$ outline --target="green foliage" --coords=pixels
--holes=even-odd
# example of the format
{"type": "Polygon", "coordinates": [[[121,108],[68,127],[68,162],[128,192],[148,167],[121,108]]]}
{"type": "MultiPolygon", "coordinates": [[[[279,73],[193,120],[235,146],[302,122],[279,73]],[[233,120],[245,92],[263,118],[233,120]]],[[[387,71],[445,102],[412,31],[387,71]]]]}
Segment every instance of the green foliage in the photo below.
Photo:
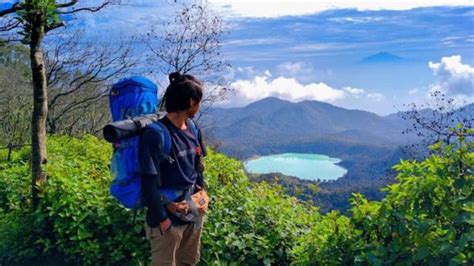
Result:
{"type": "Polygon", "coordinates": [[[474,183],[473,169],[474,163],[474,143],[468,143],[461,137],[457,144],[443,146],[441,142],[431,147],[437,153],[423,161],[402,161],[393,168],[398,171],[397,182],[384,189],[388,194],[381,202],[369,201],[359,194],[354,194],[352,200],[351,219],[331,213],[311,229],[311,233],[301,238],[295,250],[296,256],[302,264],[320,263],[325,264],[355,263],[380,265],[385,264],[431,264],[436,265],[455,264],[467,264],[474,261],[473,239],[474,207],[473,195],[474,183]],[[325,220],[334,214],[334,220],[324,225],[325,220]]]}
{"type": "MultiPolygon", "coordinates": [[[[0,239],[0,261],[20,263],[30,258],[59,256],[70,262],[105,265],[143,262],[148,260],[149,248],[143,232],[144,212],[139,213],[137,222],[133,223],[133,213],[121,207],[109,194],[110,175],[109,164],[112,146],[89,135],[80,139],[54,136],[48,138],[49,163],[47,167],[48,183],[44,185],[38,210],[32,214],[30,205],[29,148],[14,153],[13,161],[1,163],[0,186],[0,230],[8,237],[0,239]]],[[[227,158],[223,155],[209,151],[209,155],[206,159],[206,183],[211,199],[210,209],[206,217],[205,228],[202,241],[202,261],[207,263],[216,262],[234,262],[256,264],[289,263],[292,259],[290,252],[297,238],[308,230],[309,226],[320,218],[314,207],[298,203],[296,199],[285,195],[281,187],[268,185],[268,183],[254,184],[245,176],[241,162],[227,158]]]]}
{"type": "MultiPolygon", "coordinates": [[[[142,231],[143,220],[133,223],[133,213],[119,206],[115,200],[111,197],[108,189],[111,180],[109,168],[109,162],[111,154],[110,144],[102,142],[91,136],[86,136],[82,139],[77,139],[65,137],[57,138],[55,143],[49,146],[50,157],[47,171],[49,179],[48,184],[43,190],[40,208],[42,212],[38,214],[42,231],[52,230],[52,233],[57,240],[53,246],[63,252],[67,257],[89,264],[100,262],[104,264],[111,264],[145,257],[146,245],[144,238],[136,236],[142,231]],[[128,243],[125,245],[116,245],[119,243],[128,243]]],[[[51,243],[46,239],[41,239],[37,242],[43,246],[44,253],[48,251],[51,243]]]]}
{"type": "MultiPolygon", "coordinates": [[[[23,36],[22,42],[26,45],[30,43],[33,30],[34,27],[41,27],[44,29],[40,32],[44,33],[47,29],[54,28],[60,21],[56,6],[57,6],[56,0],[33,0],[29,1],[21,1],[21,4],[24,8],[17,11],[17,16],[16,18],[23,27],[22,31],[18,33],[23,36]]],[[[40,36],[41,39],[44,36],[40,36]]]]}
{"type": "MultiPolygon", "coordinates": [[[[474,162],[473,143],[467,143],[461,138],[459,143],[451,146],[436,145],[431,148],[439,151],[424,161],[402,161],[394,167],[398,172],[398,182],[386,188],[387,196],[383,201],[370,201],[359,194],[353,194],[350,218],[333,211],[323,216],[318,213],[318,209],[285,194],[282,186],[251,182],[243,171],[242,163],[211,151],[206,159],[206,185],[212,201],[204,225],[201,256],[203,264],[280,265],[416,264],[450,265],[469,264],[474,260],[473,242],[474,236],[473,168],[474,162]]],[[[43,186],[40,206],[35,212],[31,212],[29,167],[30,153],[28,147],[14,153],[12,162],[0,162],[0,264],[24,263],[39,258],[63,258],[66,263],[111,265],[116,264],[139,264],[149,260],[149,247],[143,232],[143,212],[139,213],[137,221],[133,222],[133,213],[120,206],[109,194],[108,188],[111,180],[109,169],[111,146],[90,135],[80,139],[67,137],[49,137],[48,183],[43,186]]]]}
{"type": "Polygon", "coordinates": [[[320,216],[314,207],[299,204],[296,199],[285,195],[283,189],[279,186],[271,186],[266,183],[253,184],[244,174],[242,163],[236,160],[232,160],[220,154],[216,154],[211,151],[206,161],[206,170],[207,184],[211,197],[211,203],[203,236],[202,261],[206,264],[229,262],[236,262],[240,264],[273,264],[277,263],[284,264],[289,263],[292,259],[290,252],[296,239],[306,231],[320,216]]]}
{"type": "Polygon", "coordinates": [[[144,260],[148,257],[148,246],[143,234],[143,219],[139,219],[133,224],[133,212],[123,208],[110,196],[108,188],[111,180],[109,165],[111,150],[110,144],[89,136],[79,139],[64,137],[49,137],[49,162],[47,166],[48,183],[44,185],[41,195],[40,205],[35,213],[31,213],[30,200],[29,149],[24,149],[14,157],[13,162],[1,164],[0,185],[2,189],[0,195],[0,230],[10,237],[0,240],[0,261],[17,262],[36,256],[61,256],[70,261],[81,262],[81,264],[97,264],[106,265],[144,260]]]}
{"type": "Polygon", "coordinates": [[[36,230],[32,226],[34,222],[34,216],[26,210],[22,210],[18,209],[18,210],[6,212],[0,209],[0,263],[7,265],[20,262],[25,258],[32,258],[40,254],[40,250],[29,243],[34,243],[36,237],[35,234],[36,230]]]}
{"type": "Polygon", "coordinates": [[[359,233],[353,230],[350,219],[341,215],[337,212],[333,211],[322,217],[320,221],[312,225],[310,231],[299,239],[293,250],[295,259],[292,263],[299,265],[317,264],[322,265],[338,265],[351,264],[354,255],[358,249],[357,245],[358,241],[359,233]]]}
{"type": "Polygon", "coordinates": [[[30,201],[29,197],[30,193],[30,171],[28,166],[29,160],[29,156],[27,152],[22,151],[14,154],[11,162],[5,162],[0,164],[0,255],[0,263],[5,262],[15,262],[18,258],[25,257],[31,257],[38,254],[33,246],[27,244],[33,242],[35,229],[32,226],[34,219],[34,215],[29,211],[30,201]]]}

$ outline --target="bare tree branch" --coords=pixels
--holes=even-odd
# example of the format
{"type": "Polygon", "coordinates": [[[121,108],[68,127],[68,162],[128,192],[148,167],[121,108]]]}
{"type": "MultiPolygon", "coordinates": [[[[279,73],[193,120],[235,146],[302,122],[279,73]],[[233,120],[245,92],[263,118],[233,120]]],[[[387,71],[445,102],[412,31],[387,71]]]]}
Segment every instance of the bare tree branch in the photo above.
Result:
{"type": "Polygon", "coordinates": [[[23,6],[19,3],[15,3],[9,8],[5,8],[7,9],[0,10],[0,17],[17,12],[19,10],[23,9],[23,6]]]}
{"type": "Polygon", "coordinates": [[[222,78],[224,72],[230,65],[221,55],[221,37],[226,34],[225,25],[221,17],[212,13],[209,6],[192,4],[177,10],[174,20],[165,24],[162,31],[158,31],[154,25],[143,39],[150,52],[147,60],[151,66],[150,68],[158,68],[162,73],[166,75],[172,72],[188,73],[192,72],[196,74],[205,81],[210,83],[212,90],[206,90],[205,96],[203,101],[212,106],[212,101],[218,101],[224,99],[230,90],[226,88],[225,79],[222,78]]]}
{"type": "Polygon", "coordinates": [[[465,128],[473,128],[474,124],[474,117],[470,117],[469,113],[465,114],[464,107],[459,107],[460,104],[466,104],[466,102],[456,104],[453,98],[446,97],[448,96],[440,91],[432,91],[430,96],[434,103],[426,103],[419,106],[413,103],[406,106],[410,109],[408,111],[399,113],[402,119],[412,124],[401,133],[406,134],[413,134],[418,137],[420,143],[413,143],[404,147],[404,151],[411,156],[422,158],[430,154],[424,152],[427,146],[434,144],[440,141],[448,145],[460,137],[474,137],[474,134],[470,134],[466,132],[452,129],[460,123],[465,128]]]}
{"type": "MultiPolygon", "coordinates": [[[[107,6],[112,4],[114,2],[112,1],[104,1],[100,6],[94,7],[85,7],[81,8],[73,9],[69,11],[59,11],[56,13],[61,14],[71,14],[80,12],[84,11],[93,12],[97,12],[101,10],[107,6]]],[[[71,2],[69,6],[71,6],[75,5],[78,1],[76,0],[72,2],[71,2]]],[[[56,7],[60,8],[62,7],[58,6],[56,7]]],[[[68,7],[66,6],[61,6],[64,7],[68,7]]]]}
{"type": "Polygon", "coordinates": [[[56,4],[56,8],[64,8],[73,6],[78,3],[78,0],[72,0],[71,2],[60,4],[56,4]]]}
{"type": "Polygon", "coordinates": [[[8,19],[4,19],[6,20],[4,22],[0,24],[0,32],[3,32],[10,31],[19,27],[20,26],[20,22],[19,21],[12,18],[8,19]]]}
{"type": "Polygon", "coordinates": [[[64,22],[61,21],[56,23],[51,24],[46,27],[45,26],[45,31],[46,33],[53,30],[64,26],[65,25],[64,22]]]}
{"type": "Polygon", "coordinates": [[[31,84],[30,77],[21,73],[29,69],[28,51],[21,46],[7,44],[6,46],[1,47],[0,68],[0,145],[4,145],[10,143],[14,143],[21,144],[27,142],[30,135],[28,134],[30,127],[29,119],[31,115],[31,84]]]}
{"type": "MultiPolygon", "coordinates": [[[[83,33],[79,31],[74,31],[67,34],[59,35],[60,41],[51,41],[52,45],[47,45],[46,54],[48,71],[47,76],[50,95],[48,124],[50,132],[60,132],[65,133],[67,128],[71,129],[70,124],[75,112],[87,113],[90,110],[81,108],[86,105],[90,107],[98,104],[97,101],[103,98],[105,88],[114,80],[130,72],[137,64],[137,60],[132,57],[133,53],[131,45],[125,41],[121,41],[100,46],[97,46],[97,40],[84,42],[83,33]]],[[[108,106],[101,103],[101,108],[108,106]]],[[[76,129],[81,126],[77,124],[74,128],[76,129]]]]}

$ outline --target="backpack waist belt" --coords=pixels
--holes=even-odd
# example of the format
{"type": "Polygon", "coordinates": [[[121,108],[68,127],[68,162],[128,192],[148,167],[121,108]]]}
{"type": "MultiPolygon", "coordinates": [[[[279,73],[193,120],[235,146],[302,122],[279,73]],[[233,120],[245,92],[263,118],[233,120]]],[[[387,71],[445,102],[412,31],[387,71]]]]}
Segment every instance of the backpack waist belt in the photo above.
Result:
{"type": "Polygon", "coordinates": [[[182,189],[160,188],[159,190],[163,201],[167,208],[172,214],[180,219],[180,220],[188,222],[194,222],[195,226],[195,230],[201,228],[202,224],[202,217],[199,212],[196,205],[196,201],[201,206],[207,204],[208,200],[207,193],[203,190],[198,191],[192,195],[191,194],[195,189],[195,184],[188,189],[180,190],[182,189]],[[181,197],[185,199],[184,200],[177,202],[174,201],[181,197]]]}

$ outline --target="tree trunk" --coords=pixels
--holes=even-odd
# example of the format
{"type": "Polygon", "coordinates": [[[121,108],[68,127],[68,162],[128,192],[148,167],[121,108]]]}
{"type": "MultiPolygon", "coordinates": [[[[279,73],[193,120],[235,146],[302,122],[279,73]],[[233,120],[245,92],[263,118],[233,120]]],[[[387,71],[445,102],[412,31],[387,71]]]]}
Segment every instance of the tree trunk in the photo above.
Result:
{"type": "Polygon", "coordinates": [[[47,85],[44,58],[41,46],[45,32],[43,20],[43,15],[39,12],[33,16],[30,44],[30,54],[32,75],[34,95],[31,132],[32,154],[32,204],[34,209],[36,209],[39,203],[38,192],[39,194],[39,189],[38,185],[46,181],[46,176],[43,168],[47,161],[46,138],[46,126],[48,109],[47,100],[47,85]]]}

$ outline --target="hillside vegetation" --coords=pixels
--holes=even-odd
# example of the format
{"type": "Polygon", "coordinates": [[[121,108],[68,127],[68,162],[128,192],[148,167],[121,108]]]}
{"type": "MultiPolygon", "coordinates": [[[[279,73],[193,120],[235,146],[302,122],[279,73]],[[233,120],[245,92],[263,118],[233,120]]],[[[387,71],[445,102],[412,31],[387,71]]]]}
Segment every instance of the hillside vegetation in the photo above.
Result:
{"type": "MultiPolygon", "coordinates": [[[[229,156],[244,160],[257,156],[263,156],[290,152],[295,153],[302,153],[323,154],[343,160],[339,165],[347,169],[347,173],[339,179],[328,182],[320,182],[321,193],[315,194],[302,193],[300,199],[311,197],[325,213],[334,209],[344,213],[350,208],[349,199],[354,191],[362,192],[371,199],[381,200],[384,195],[378,191],[395,180],[395,174],[390,168],[402,158],[400,146],[413,140],[413,136],[402,135],[402,130],[407,127],[407,122],[397,116],[388,118],[364,111],[358,110],[349,110],[326,103],[315,101],[307,101],[295,103],[273,97],[269,97],[252,103],[244,107],[226,109],[222,108],[212,108],[202,119],[202,125],[209,142],[217,142],[219,151],[229,156]]],[[[302,180],[298,183],[306,183],[302,180]]]]}
{"type": "MultiPolygon", "coordinates": [[[[244,107],[230,108],[210,108],[199,122],[203,127],[208,143],[212,143],[224,154],[242,160],[246,160],[261,156],[289,153],[301,153],[322,154],[341,159],[339,165],[347,169],[347,173],[338,179],[318,182],[319,193],[313,193],[305,188],[297,198],[304,199],[311,198],[324,213],[335,209],[345,214],[350,208],[349,200],[354,192],[360,192],[372,200],[381,200],[386,193],[380,193],[380,189],[395,182],[396,172],[391,168],[402,159],[423,158],[428,150],[425,146],[440,139],[435,132],[441,132],[446,136],[450,135],[449,129],[461,123],[467,127],[472,127],[474,115],[474,103],[460,108],[454,106],[449,98],[440,93],[433,93],[432,97],[437,97],[438,104],[426,109],[414,109],[385,116],[381,116],[367,111],[346,109],[323,102],[313,101],[305,101],[296,103],[273,97],[269,97],[252,103],[244,107]]],[[[297,186],[306,187],[309,181],[279,175],[281,185],[297,186]]],[[[262,175],[254,180],[269,180],[267,176],[262,175]]]]}
{"type": "MultiPolygon", "coordinates": [[[[241,162],[211,151],[206,159],[206,184],[212,201],[207,215],[202,241],[202,265],[232,262],[238,265],[289,265],[392,264],[397,263],[443,265],[473,263],[474,215],[473,188],[474,144],[461,142],[460,146],[433,146],[439,152],[424,161],[403,161],[393,167],[397,172],[397,182],[385,188],[386,196],[382,201],[369,201],[359,194],[354,194],[351,200],[351,208],[347,216],[334,211],[324,215],[320,214],[317,208],[286,195],[281,186],[250,182],[243,170],[241,162]]],[[[14,153],[11,162],[0,162],[0,265],[33,265],[54,261],[60,264],[103,265],[142,264],[149,260],[149,248],[143,232],[144,212],[140,210],[134,222],[132,211],[123,208],[109,195],[108,188],[111,181],[109,162],[112,150],[109,144],[92,136],[77,138],[55,136],[49,138],[48,183],[44,185],[39,208],[33,212],[30,205],[30,149],[25,148],[14,153]]]]}

